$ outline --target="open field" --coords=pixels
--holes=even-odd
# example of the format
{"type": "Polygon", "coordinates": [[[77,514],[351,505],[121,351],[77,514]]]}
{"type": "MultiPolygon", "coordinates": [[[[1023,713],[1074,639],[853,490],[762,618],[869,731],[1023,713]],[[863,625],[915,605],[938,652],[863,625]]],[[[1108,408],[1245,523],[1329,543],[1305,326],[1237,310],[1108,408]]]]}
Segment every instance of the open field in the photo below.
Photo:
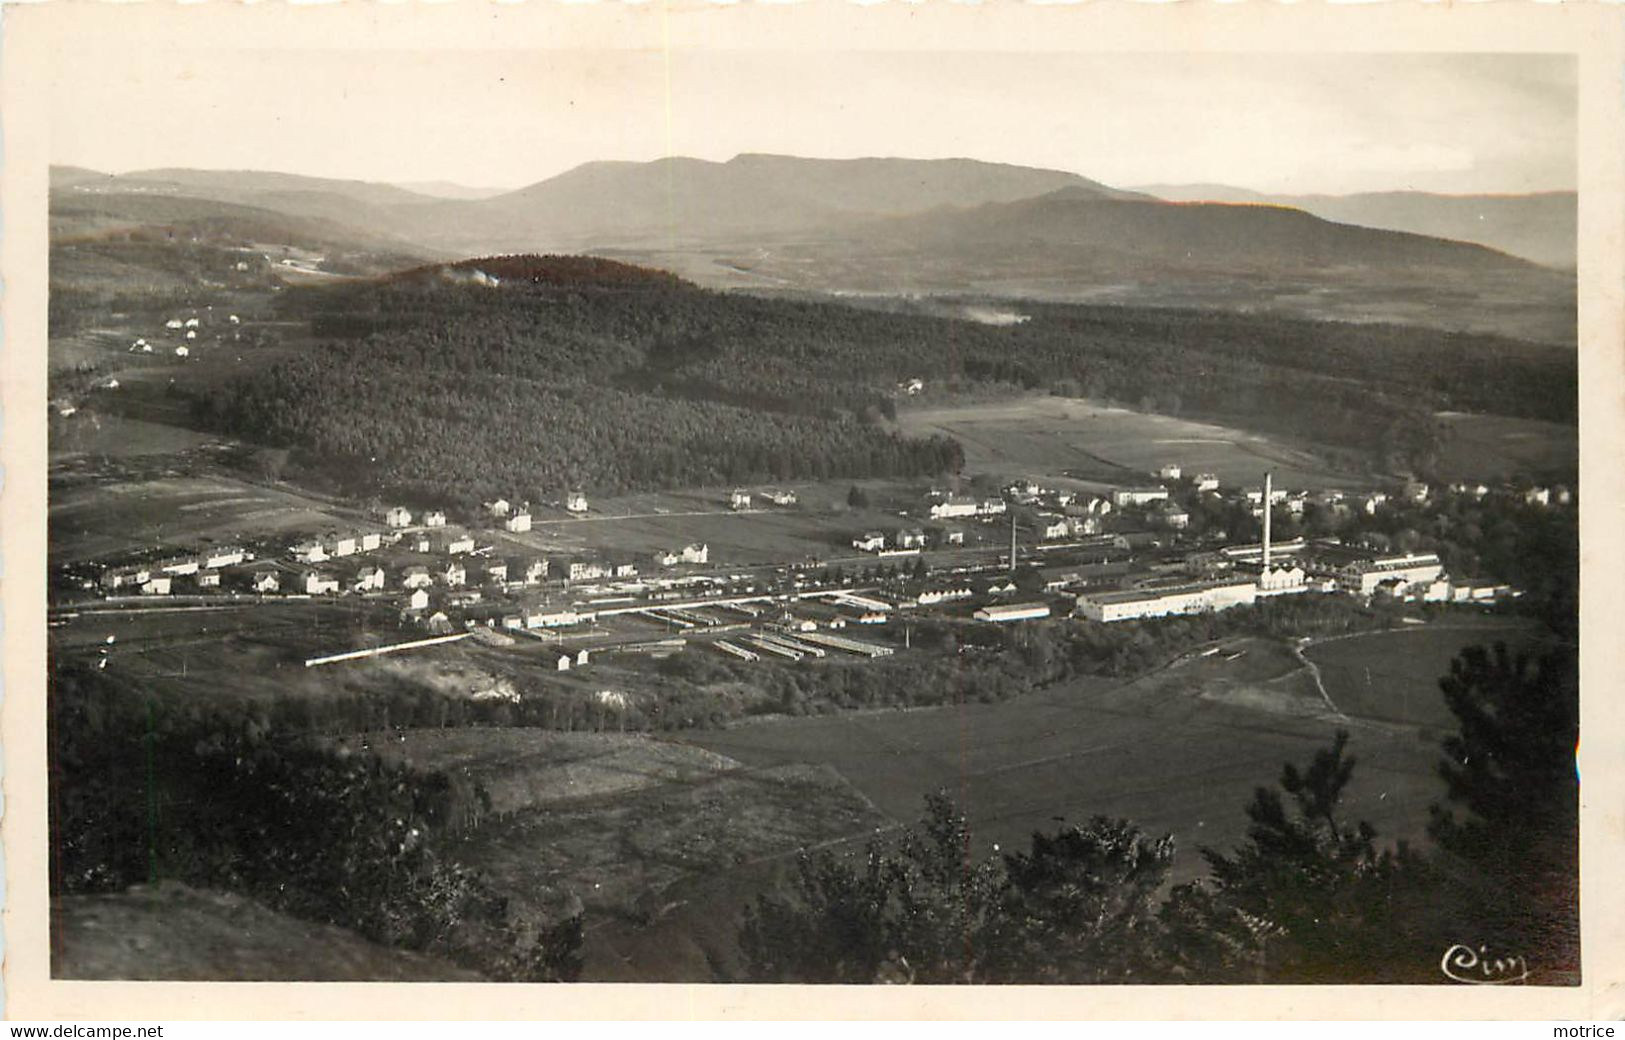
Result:
{"type": "Polygon", "coordinates": [[[491,797],[491,810],[498,814],[562,806],[579,800],[626,794],[664,784],[691,784],[737,768],[737,763],[701,748],[664,742],[637,735],[597,733],[570,733],[528,728],[496,729],[402,730],[374,737],[352,736],[346,742],[370,741],[368,746],[386,760],[404,762],[424,771],[443,771],[483,785],[491,797]]]}
{"type": "Polygon", "coordinates": [[[1113,407],[1082,399],[1032,396],[1014,400],[898,411],[898,425],[907,435],[922,436],[938,433],[956,437],[964,447],[967,471],[1037,478],[1082,471],[1092,479],[1119,484],[1144,479],[1165,463],[1179,463],[1186,473],[1213,472],[1227,485],[1260,483],[1264,469],[1272,469],[1280,486],[1357,487],[1360,478],[1331,471],[1312,455],[1282,440],[1224,427],[1113,407]]]}
{"type": "Polygon", "coordinates": [[[1578,429],[1573,426],[1527,419],[1445,412],[1436,417],[1448,427],[1449,434],[1440,453],[1438,468],[1447,477],[1468,480],[1492,480],[1514,474],[1525,474],[1548,480],[1574,481],[1578,468],[1578,429]]]}
{"type": "Polygon", "coordinates": [[[1342,712],[1354,718],[1411,725],[1434,731],[1454,730],[1455,720],[1444,703],[1437,681],[1448,673],[1450,662],[1462,646],[1472,643],[1490,644],[1502,640],[1515,652],[1535,639],[1539,632],[1526,623],[1510,622],[1472,626],[1440,625],[1353,636],[1320,642],[1306,649],[1306,656],[1318,667],[1328,695],[1342,712]]]}
{"type": "Polygon", "coordinates": [[[93,470],[55,469],[49,495],[50,555],[51,561],[96,559],[160,547],[182,547],[311,532],[355,524],[360,517],[339,512],[327,503],[285,489],[249,484],[221,474],[188,475],[188,467],[158,465],[144,472],[124,474],[122,480],[93,470]]]}
{"type": "Polygon", "coordinates": [[[119,457],[146,455],[168,455],[187,451],[218,440],[177,426],[126,418],[116,415],[82,411],[66,418],[52,414],[48,426],[48,451],[53,463],[72,456],[95,455],[119,457]]]}
{"type": "MultiPolygon", "coordinates": [[[[1491,626],[1386,632],[1325,645],[1354,660],[1391,661],[1397,652],[1423,673],[1371,689],[1371,698],[1357,703],[1336,680],[1327,679],[1348,718],[1336,718],[1323,704],[1303,668],[1294,669],[1289,649],[1259,639],[1227,643],[1224,654],[1247,651],[1234,658],[1193,656],[1132,683],[1083,680],[1000,704],[745,722],[727,730],[688,733],[681,739],[757,767],[814,764],[834,769],[894,823],[918,819],[926,793],[944,789],[967,811],[973,825],[976,855],[1024,845],[1030,832],[1101,814],[1127,817],[1152,833],[1172,833],[1178,845],[1174,879],[1188,880],[1204,873],[1199,847],[1229,848],[1243,839],[1247,822],[1243,811],[1255,788],[1275,782],[1284,762],[1304,763],[1343,726],[1353,732],[1351,751],[1359,760],[1345,805],[1349,817],[1371,821],[1383,841],[1424,842],[1429,805],[1444,794],[1434,772],[1439,728],[1395,722],[1422,687],[1433,687],[1458,648],[1493,637],[1491,626]]],[[[742,906],[787,857],[707,875],[692,874],[668,888],[669,914],[648,928],[611,923],[589,935],[590,976],[596,978],[679,978],[708,978],[713,966],[730,964],[734,931],[742,906]]],[[[842,847],[856,850],[861,839],[853,836],[842,847]]]]}
{"type": "MultiPolygon", "coordinates": [[[[553,802],[480,825],[447,850],[458,861],[482,871],[516,902],[544,916],[555,910],[559,897],[577,897],[599,923],[629,914],[637,920],[661,913],[664,888],[689,876],[708,876],[759,859],[781,856],[798,848],[869,831],[886,821],[831,768],[793,764],[745,768],[721,756],[710,757],[702,768],[673,773],[633,788],[608,785],[595,795],[553,802]]],[[[619,741],[622,760],[677,760],[649,747],[646,737],[605,737],[601,744],[619,741]]]]}
{"type": "Polygon", "coordinates": [[[206,981],[483,981],[479,975],[432,957],[379,945],[341,928],[303,921],[280,914],[246,897],[166,882],[155,885],[140,885],[122,893],[72,896],[53,900],[50,933],[53,977],[71,979],[206,981]]]}

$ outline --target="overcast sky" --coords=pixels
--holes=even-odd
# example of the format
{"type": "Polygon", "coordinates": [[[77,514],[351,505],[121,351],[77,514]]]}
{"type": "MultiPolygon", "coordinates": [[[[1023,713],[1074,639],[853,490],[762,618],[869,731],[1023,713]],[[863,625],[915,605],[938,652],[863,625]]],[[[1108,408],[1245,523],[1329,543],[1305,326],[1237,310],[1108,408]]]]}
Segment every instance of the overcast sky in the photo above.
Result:
{"type": "Polygon", "coordinates": [[[446,180],[482,187],[521,187],[594,159],[648,160],[676,154],[722,161],[744,151],[817,156],[965,157],[1068,170],[1114,185],[1214,182],[1273,192],[1341,192],[1408,189],[1451,192],[1520,192],[1575,187],[1575,67],[1570,58],[1533,55],[1181,55],[678,52],[367,52],[181,50],[159,56],[129,48],[62,65],[52,96],[52,161],[115,172],[167,166],[262,169],[395,182],[446,180]]]}

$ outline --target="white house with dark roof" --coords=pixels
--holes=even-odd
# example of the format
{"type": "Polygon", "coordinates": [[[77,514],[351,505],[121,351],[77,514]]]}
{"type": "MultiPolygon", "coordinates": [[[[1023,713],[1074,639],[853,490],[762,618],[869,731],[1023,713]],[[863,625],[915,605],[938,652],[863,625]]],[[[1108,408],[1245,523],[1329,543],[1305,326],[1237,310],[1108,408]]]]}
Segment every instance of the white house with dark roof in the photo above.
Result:
{"type": "Polygon", "coordinates": [[[410,525],[412,521],[412,513],[403,506],[394,506],[387,511],[385,515],[386,525],[391,528],[404,528],[410,525]]]}

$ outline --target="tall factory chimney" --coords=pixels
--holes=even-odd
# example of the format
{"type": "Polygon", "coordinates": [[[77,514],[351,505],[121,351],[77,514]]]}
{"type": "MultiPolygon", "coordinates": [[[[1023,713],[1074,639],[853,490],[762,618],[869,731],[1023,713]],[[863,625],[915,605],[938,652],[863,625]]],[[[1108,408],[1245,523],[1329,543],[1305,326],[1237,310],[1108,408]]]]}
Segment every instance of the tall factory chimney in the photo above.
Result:
{"type": "Polygon", "coordinates": [[[1272,473],[1266,470],[1263,497],[1262,574],[1267,576],[1270,564],[1271,548],[1272,492],[1272,473]]]}

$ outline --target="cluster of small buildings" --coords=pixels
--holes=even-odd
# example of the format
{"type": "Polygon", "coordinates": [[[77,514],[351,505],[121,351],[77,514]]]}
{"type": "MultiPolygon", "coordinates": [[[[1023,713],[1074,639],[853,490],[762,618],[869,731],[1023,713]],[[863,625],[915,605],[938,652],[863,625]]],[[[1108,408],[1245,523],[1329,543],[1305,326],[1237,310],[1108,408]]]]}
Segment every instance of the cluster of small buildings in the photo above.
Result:
{"type": "Polygon", "coordinates": [[[910,526],[897,529],[889,537],[884,531],[870,530],[854,538],[851,543],[854,549],[879,555],[916,554],[934,544],[941,546],[964,545],[964,532],[958,529],[938,528],[929,533],[923,528],[910,526]]]}
{"type": "Polygon", "coordinates": [[[196,554],[175,556],[152,562],[109,567],[100,574],[100,586],[107,591],[136,592],[143,595],[169,595],[172,590],[172,579],[179,577],[191,577],[199,588],[220,588],[222,568],[239,565],[253,558],[246,550],[237,546],[226,546],[206,550],[196,554]]]}

